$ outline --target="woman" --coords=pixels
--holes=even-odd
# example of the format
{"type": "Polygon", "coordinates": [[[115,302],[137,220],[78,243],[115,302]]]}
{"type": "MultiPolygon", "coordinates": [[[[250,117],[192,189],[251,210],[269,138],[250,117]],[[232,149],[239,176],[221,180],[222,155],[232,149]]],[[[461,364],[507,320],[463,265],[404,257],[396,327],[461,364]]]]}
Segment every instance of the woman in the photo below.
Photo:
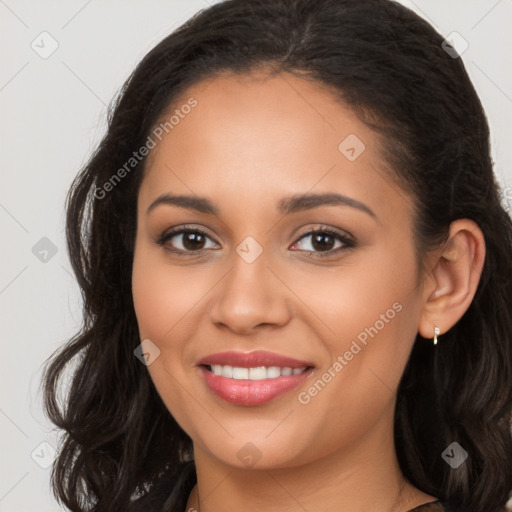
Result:
{"type": "Polygon", "coordinates": [[[512,224],[500,201],[489,152],[489,132],[483,109],[460,58],[424,20],[390,0],[229,0],[202,11],[157,45],[137,66],[112,109],[107,134],[72,186],[68,200],[67,231],[71,262],[84,295],[84,329],[50,360],[45,375],[45,404],[51,420],[67,433],[51,477],[56,497],[71,510],[117,511],[340,510],[493,512],[503,510],[512,485],[511,434],[512,224]],[[57,400],[59,379],[69,361],[78,360],[63,410],[57,400]]]}

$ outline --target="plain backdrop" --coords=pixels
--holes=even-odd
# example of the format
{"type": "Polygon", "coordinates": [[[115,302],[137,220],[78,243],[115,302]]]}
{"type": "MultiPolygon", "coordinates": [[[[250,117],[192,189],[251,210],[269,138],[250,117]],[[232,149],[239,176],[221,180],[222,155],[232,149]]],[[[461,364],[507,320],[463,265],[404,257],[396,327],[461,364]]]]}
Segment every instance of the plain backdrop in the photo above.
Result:
{"type": "MultiPolygon", "coordinates": [[[[41,512],[62,510],[50,494],[49,484],[50,466],[59,437],[42,413],[40,387],[41,365],[48,356],[75,333],[80,323],[80,294],[70,270],[64,239],[64,199],[70,183],[104,133],[106,107],[140,59],[158,42],[197,11],[209,6],[208,0],[109,0],[56,0],[52,1],[0,0],[0,44],[3,49],[0,70],[0,128],[1,154],[0,223],[2,234],[2,254],[0,272],[1,341],[0,404],[0,512],[41,512]]],[[[503,187],[503,199],[512,207],[512,157],[510,125],[512,117],[512,30],[512,0],[403,0],[405,4],[432,23],[445,36],[457,31],[469,45],[462,58],[484,105],[491,127],[495,171],[503,187]]]]}

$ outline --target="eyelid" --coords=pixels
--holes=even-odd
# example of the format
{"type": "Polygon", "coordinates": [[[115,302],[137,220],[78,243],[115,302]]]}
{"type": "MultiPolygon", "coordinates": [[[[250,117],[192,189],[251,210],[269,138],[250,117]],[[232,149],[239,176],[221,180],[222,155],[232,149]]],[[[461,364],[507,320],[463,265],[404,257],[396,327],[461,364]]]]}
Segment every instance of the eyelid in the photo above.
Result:
{"type": "Polygon", "coordinates": [[[346,230],[342,230],[338,228],[334,228],[330,226],[321,224],[317,227],[309,228],[301,234],[297,236],[297,241],[308,235],[311,235],[317,233],[326,233],[342,238],[349,240],[353,242],[355,241],[354,236],[346,230]]]}
{"type": "MultiPolygon", "coordinates": [[[[172,228],[163,231],[161,235],[155,240],[155,243],[163,246],[167,241],[175,236],[189,232],[196,232],[201,234],[208,238],[218,245],[220,245],[208,232],[202,229],[195,226],[185,225],[172,228]]],[[[196,251],[183,251],[179,249],[168,249],[173,252],[183,254],[185,253],[196,254],[200,253],[203,249],[196,251]]]]}
{"type": "Polygon", "coordinates": [[[354,236],[345,231],[340,232],[340,230],[323,225],[310,229],[301,234],[291,246],[292,247],[305,238],[318,234],[326,234],[341,242],[342,246],[335,249],[331,249],[326,251],[314,251],[300,250],[297,252],[304,252],[312,255],[310,258],[334,256],[345,250],[354,248],[356,244],[354,236]]]}
{"type": "Polygon", "coordinates": [[[212,238],[208,233],[201,228],[191,225],[183,225],[175,227],[166,229],[158,237],[157,241],[161,241],[166,238],[173,235],[180,234],[183,232],[192,231],[196,231],[205,235],[212,238]]]}

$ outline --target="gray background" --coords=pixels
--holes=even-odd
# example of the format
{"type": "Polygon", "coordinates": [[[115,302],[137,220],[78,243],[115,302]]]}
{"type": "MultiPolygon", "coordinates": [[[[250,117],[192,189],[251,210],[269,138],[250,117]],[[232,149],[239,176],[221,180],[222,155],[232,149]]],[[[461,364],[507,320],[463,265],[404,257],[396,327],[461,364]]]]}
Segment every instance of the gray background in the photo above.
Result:
{"type": "MultiPolygon", "coordinates": [[[[1,152],[0,225],[2,232],[2,264],[0,270],[1,343],[2,351],[0,379],[0,512],[40,512],[61,510],[50,494],[49,481],[52,446],[57,447],[58,437],[42,413],[40,383],[41,363],[59,346],[77,331],[80,321],[80,297],[69,266],[64,240],[64,198],[72,179],[104,133],[106,106],[140,59],[159,41],[198,10],[209,6],[207,0],[98,1],[57,0],[51,1],[0,0],[0,43],[3,49],[2,65],[0,69],[0,130],[1,152]],[[57,44],[57,49],[50,55],[45,55],[57,44]]],[[[490,121],[496,173],[503,187],[503,198],[508,207],[512,206],[512,154],[509,129],[512,116],[512,69],[510,55],[512,47],[512,0],[403,0],[405,4],[427,19],[445,36],[456,30],[470,45],[462,56],[490,121]]]]}

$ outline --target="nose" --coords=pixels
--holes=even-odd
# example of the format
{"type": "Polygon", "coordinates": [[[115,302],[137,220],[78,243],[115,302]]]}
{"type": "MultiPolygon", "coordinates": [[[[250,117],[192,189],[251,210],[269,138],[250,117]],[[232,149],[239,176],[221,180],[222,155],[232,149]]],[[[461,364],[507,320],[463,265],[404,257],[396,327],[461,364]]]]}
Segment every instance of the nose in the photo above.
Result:
{"type": "Polygon", "coordinates": [[[290,319],[289,303],[292,294],[282,281],[276,276],[277,272],[269,267],[266,260],[262,255],[250,264],[236,254],[234,254],[234,263],[231,269],[215,289],[214,303],[210,310],[210,319],[216,326],[221,326],[239,334],[249,334],[256,332],[264,326],[283,327],[290,319]]]}

